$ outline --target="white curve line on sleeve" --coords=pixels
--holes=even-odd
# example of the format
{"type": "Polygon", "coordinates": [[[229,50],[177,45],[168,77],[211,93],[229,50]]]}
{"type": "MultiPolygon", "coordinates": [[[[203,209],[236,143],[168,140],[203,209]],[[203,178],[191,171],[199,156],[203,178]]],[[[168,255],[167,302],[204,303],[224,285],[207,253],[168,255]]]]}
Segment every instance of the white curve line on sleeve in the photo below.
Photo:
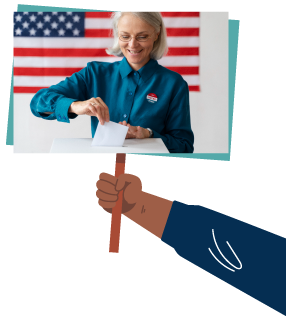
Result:
{"type": "Polygon", "coordinates": [[[229,270],[233,272],[234,272],[236,271],[228,267],[218,260],[218,258],[216,258],[216,257],[212,252],[210,248],[208,248],[213,257],[223,266],[229,270]]]}
{"type": "Polygon", "coordinates": [[[240,265],[240,267],[237,267],[232,264],[232,263],[227,260],[227,258],[223,255],[218,246],[216,241],[214,233],[214,229],[212,229],[213,238],[216,246],[222,257],[234,268],[238,270],[242,269],[242,264],[241,262],[235,253],[231,246],[228,242],[227,240],[226,242],[235,256],[238,261],[240,265]]]}

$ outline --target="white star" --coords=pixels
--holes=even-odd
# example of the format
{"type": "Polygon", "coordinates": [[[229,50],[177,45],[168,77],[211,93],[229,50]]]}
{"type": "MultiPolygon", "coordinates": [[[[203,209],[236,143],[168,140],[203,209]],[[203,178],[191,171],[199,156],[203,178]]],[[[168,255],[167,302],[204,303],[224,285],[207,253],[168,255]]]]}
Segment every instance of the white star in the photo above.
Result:
{"type": "Polygon", "coordinates": [[[43,15],[43,12],[39,12],[36,14],[40,15],[43,15]]]}
{"type": "Polygon", "coordinates": [[[69,22],[67,23],[66,24],[66,29],[72,29],[72,25],[74,25],[70,22],[69,22]]]}
{"type": "Polygon", "coordinates": [[[54,21],[51,25],[53,29],[57,29],[58,25],[59,24],[55,22],[54,21]]]}
{"type": "Polygon", "coordinates": [[[22,30],[19,28],[15,30],[16,34],[17,35],[21,35],[22,30]]]}
{"type": "Polygon", "coordinates": [[[61,28],[62,29],[58,30],[59,34],[59,36],[64,36],[65,32],[66,31],[61,28]]]}
{"type": "Polygon", "coordinates": [[[73,29],[73,34],[74,36],[78,36],[80,32],[77,28],[74,30],[73,29]]]}
{"type": "Polygon", "coordinates": [[[80,18],[78,15],[77,15],[73,16],[74,23],[75,22],[79,22],[80,18]]]}
{"type": "Polygon", "coordinates": [[[23,12],[23,15],[28,15],[30,13],[28,12],[23,12]]]}
{"type": "Polygon", "coordinates": [[[31,36],[35,36],[36,32],[37,31],[33,28],[30,30],[29,31],[31,36]]]}
{"type": "Polygon", "coordinates": [[[47,27],[44,31],[44,35],[47,36],[49,36],[51,31],[51,29],[50,31],[47,27]]]}
{"type": "Polygon", "coordinates": [[[46,22],[50,22],[51,16],[47,15],[45,16],[44,17],[44,21],[46,22]]]}
{"type": "Polygon", "coordinates": [[[23,28],[28,28],[29,27],[29,23],[25,21],[23,24],[22,22],[23,28]]]}
{"type": "Polygon", "coordinates": [[[17,22],[20,21],[21,21],[22,17],[19,13],[16,17],[15,15],[15,18],[17,22]]]}
{"type": "Polygon", "coordinates": [[[64,22],[65,20],[65,18],[62,14],[60,17],[59,15],[59,20],[60,22],[64,22]]]}
{"type": "Polygon", "coordinates": [[[66,12],[67,15],[72,15],[72,12],[66,12]]]}
{"type": "Polygon", "coordinates": [[[52,15],[57,15],[59,13],[57,12],[52,12],[52,15]]]}
{"type": "Polygon", "coordinates": [[[37,27],[38,29],[42,29],[44,24],[42,22],[38,22],[40,23],[37,23],[37,27]]]}
{"type": "Polygon", "coordinates": [[[30,18],[30,22],[35,22],[36,21],[36,17],[37,16],[33,15],[28,18],[30,18]]]}

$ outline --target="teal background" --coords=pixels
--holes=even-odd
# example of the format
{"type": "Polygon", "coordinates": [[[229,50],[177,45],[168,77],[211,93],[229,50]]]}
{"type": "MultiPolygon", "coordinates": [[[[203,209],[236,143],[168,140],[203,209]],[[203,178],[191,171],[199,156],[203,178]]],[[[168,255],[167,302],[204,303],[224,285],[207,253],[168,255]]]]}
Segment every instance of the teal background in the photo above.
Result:
{"type": "MultiPolygon", "coordinates": [[[[207,159],[212,160],[219,160],[228,161],[230,160],[232,131],[233,111],[235,88],[236,67],[237,57],[238,40],[239,30],[239,20],[229,20],[229,153],[218,153],[210,154],[212,153],[202,154],[199,153],[195,154],[149,154],[147,155],[187,158],[207,159]]],[[[56,11],[60,12],[73,11],[100,11],[98,10],[78,9],[74,8],[54,7],[41,6],[25,5],[18,5],[17,11],[25,12],[50,11],[56,11]]],[[[13,137],[13,112],[14,114],[13,105],[13,68],[12,70],[12,74],[10,94],[10,98],[7,130],[6,145],[13,145],[14,140],[13,137]]]]}

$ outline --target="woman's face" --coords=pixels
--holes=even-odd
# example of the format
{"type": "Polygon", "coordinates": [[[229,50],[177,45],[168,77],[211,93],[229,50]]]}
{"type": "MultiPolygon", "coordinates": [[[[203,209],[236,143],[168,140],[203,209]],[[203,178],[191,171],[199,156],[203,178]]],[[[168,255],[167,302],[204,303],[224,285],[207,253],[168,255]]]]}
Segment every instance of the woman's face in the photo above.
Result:
{"type": "Polygon", "coordinates": [[[119,45],[130,66],[137,71],[147,63],[150,59],[150,54],[153,48],[154,41],[157,40],[159,33],[157,35],[154,31],[156,30],[153,27],[144,21],[136,17],[131,14],[124,14],[120,19],[118,23],[118,31],[119,35],[132,36],[132,39],[128,42],[124,42],[119,39],[119,45]],[[145,42],[138,42],[134,37],[139,35],[144,36],[152,36],[145,42]]]}

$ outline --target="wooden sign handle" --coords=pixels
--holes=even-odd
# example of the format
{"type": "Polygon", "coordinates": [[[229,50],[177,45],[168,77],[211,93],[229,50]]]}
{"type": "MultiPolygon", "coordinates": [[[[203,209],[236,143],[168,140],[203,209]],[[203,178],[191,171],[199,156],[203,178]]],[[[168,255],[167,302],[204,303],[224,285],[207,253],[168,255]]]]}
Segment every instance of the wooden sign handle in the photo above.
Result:
{"type": "MultiPolygon", "coordinates": [[[[111,230],[110,233],[110,243],[109,252],[111,252],[118,253],[119,249],[120,233],[121,217],[122,209],[123,191],[124,190],[120,191],[118,195],[118,199],[115,206],[112,210],[111,230]]],[[[116,177],[118,178],[121,174],[124,174],[125,170],[125,166],[126,154],[116,154],[115,176],[116,177]]]]}

